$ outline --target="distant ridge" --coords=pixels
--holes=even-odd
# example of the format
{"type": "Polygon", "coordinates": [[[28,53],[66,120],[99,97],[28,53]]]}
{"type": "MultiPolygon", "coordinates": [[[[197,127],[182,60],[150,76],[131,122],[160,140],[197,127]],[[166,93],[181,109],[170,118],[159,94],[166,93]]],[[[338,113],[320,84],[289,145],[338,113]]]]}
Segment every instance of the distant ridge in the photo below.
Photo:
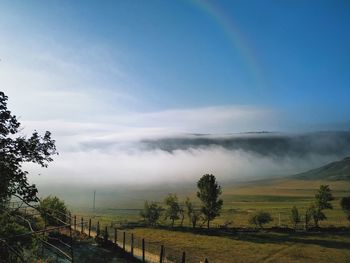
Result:
{"type": "Polygon", "coordinates": [[[313,169],[303,173],[298,174],[292,177],[307,180],[315,180],[319,179],[334,180],[350,180],[350,157],[349,157],[344,158],[344,159],[330,163],[319,168],[313,169]]]}

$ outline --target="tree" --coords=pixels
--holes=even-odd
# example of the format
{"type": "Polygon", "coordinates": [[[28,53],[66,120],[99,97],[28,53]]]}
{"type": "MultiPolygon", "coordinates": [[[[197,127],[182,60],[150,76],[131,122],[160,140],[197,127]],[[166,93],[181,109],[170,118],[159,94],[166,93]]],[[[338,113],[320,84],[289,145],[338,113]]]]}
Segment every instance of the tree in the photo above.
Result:
{"type": "Polygon", "coordinates": [[[156,224],[160,217],[163,210],[163,208],[153,202],[150,205],[147,200],[146,202],[145,200],[144,208],[140,213],[140,214],[149,225],[156,225],[156,224]]]}
{"type": "Polygon", "coordinates": [[[308,230],[311,220],[312,220],[315,209],[315,208],[313,205],[311,206],[305,211],[305,215],[304,220],[305,230],[308,230]]]}
{"type": "Polygon", "coordinates": [[[165,211],[165,215],[166,219],[169,218],[172,222],[172,228],[174,225],[175,220],[179,219],[180,214],[181,210],[180,206],[178,202],[178,198],[177,198],[176,194],[169,194],[165,199],[165,204],[167,207],[165,211]]]}
{"type": "Polygon", "coordinates": [[[42,217],[46,218],[48,224],[53,226],[58,225],[62,225],[62,223],[67,221],[66,220],[68,215],[68,210],[64,202],[57,197],[55,196],[49,196],[40,201],[39,211],[41,212],[42,217]]]}
{"type": "Polygon", "coordinates": [[[294,227],[295,230],[297,228],[297,224],[301,222],[301,217],[300,217],[298,209],[294,206],[293,207],[291,210],[291,214],[290,218],[292,223],[294,227]]]}
{"type": "Polygon", "coordinates": [[[327,219],[326,215],[323,212],[324,209],[333,209],[333,207],[330,201],[334,200],[330,187],[327,185],[320,185],[319,189],[315,195],[315,207],[313,210],[313,216],[314,222],[316,227],[319,227],[319,221],[322,221],[327,219]]]}
{"type": "Polygon", "coordinates": [[[274,220],[272,218],[269,212],[260,211],[256,213],[251,215],[249,219],[249,223],[260,227],[261,229],[263,225],[268,223],[274,220]]]}
{"type": "Polygon", "coordinates": [[[350,196],[348,197],[343,197],[341,200],[340,204],[345,213],[347,213],[348,217],[347,218],[350,222],[350,196]]]}
{"type": "Polygon", "coordinates": [[[51,133],[47,131],[45,132],[44,136],[40,136],[36,131],[29,137],[19,135],[21,126],[16,117],[7,109],[7,102],[8,98],[4,93],[0,91],[0,175],[0,204],[3,208],[5,204],[14,194],[20,197],[25,201],[29,202],[38,200],[36,195],[38,191],[34,184],[29,184],[27,178],[28,171],[22,170],[22,164],[28,162],[36,163],[43,167],[47,167],[48,163],[54,160],[50,157],[56,153],[55,141],[51,139],[51,133]]]}
{"type": "Polygon", "coordinates": [[[253,224],[262,228],[262,225],[264,225],[271,222],[273,220],[269,212],[260,211],[250,216],[249,221],[250,224],[253,224]]]}
{"type": "Polygon", "coordinates": [[[192,224],[192,227],[195,228],[198,220],[200,219],[200,211],[196,210],[188,197],[187,196],[185,203],[187,215],[190,221],[190,224],[192,224]]]}
{"type": "MultiPolygon", "coordinates": [[[[27,226],[22,226],[15,217],[16,211],[10,211],[7,206],[11,197],[15,196],[26,202],[38,201],[37,194],[38,190],[34,184],[29,184],[27,177],[28,172],[22,169],[23,164],[30,162],[38,164],[42,167],[47,167],[49,162],[53,161],[52,157],[56,153],[55,141],[51,139],[51,133],[47,131],[42,137],[36,130],[30,137],[22,135],[21,125],[16,116],[11,113],[7,106],[8,97],[0,90],[0,207],[2,211],[0,215],[1,237],[7,237],[28,231],[27,226]]],[[[11,253],[7,245],[12,245],[10,241],[6,243],[1,242],[0,247],[0,261],[8,262],[8,257],[11,253]]],[[[14,245],[25,248],[27,243],[36,244],[34,235],[29,237],[18,239],[14,245]]]]}
{"type": "Polygon", "coordinates": [[[334,198],[331,192],[329,185],[321,185],[315,196],[316,202],[316,207],[320,209],[320,210],[329,209],[333,209],[332,204],[329,202],[335,199],[334,198]]]}
{"type": "Polygon", "coordinates": [[[180,221],[180,226],[183,227],[183,223],[185,218],[185,212],[183,206],[180,205],[179,216],[180,214],[181,223],[180,221]]]}
{"type": "Polygon", "coordinates": [[[210,222],[216,217],[220,215],[220,211],[223,204],[223,200],[218,198],[222,192],[221,188],[218,184],[214,175],[210,174],[204,174],[200,179],[197,184],[198,189],[197,196],[202,202],[202,206],[201,211],[207,223],[207,227],[209,230],[210,222]]]}

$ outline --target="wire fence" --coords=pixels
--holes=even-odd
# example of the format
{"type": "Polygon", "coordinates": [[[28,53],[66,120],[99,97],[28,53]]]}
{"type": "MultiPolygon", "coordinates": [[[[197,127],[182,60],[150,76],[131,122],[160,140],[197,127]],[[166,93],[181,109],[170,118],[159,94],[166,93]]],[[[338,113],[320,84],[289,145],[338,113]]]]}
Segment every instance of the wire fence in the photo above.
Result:
{"type": "Polygon", "coordinates": [[[73,262],[73,254],[71,228],[68,215],[65,214],[58,219],[56,210],[56,214],[52,214],[53,211],[46,209],[44,210],[39,208],[38,204],[34,203],[28,203],[22,200],[21,201],[9,202],[6,208],[0,208],[0,212],[14,219],[15,221],[26,229],[23,233],[15,233],[12,235],[0,237],[0,251],[4,257],[4,253],[7,253],[9,262],[31,262],[33,257],[37,254],[46,259],[50,258],[55,258],[56,263],[60,260],[65,260],[65,262],[73,262]],[[25,247],[33,242],[32,238],[34,238],[38,244],[38,249],[34,251],[34,254],[30,253],[25,253],[25,247]],[[68,230],[69,237],[63,236],[55,235],[60,230],[68,230]]]}
{"type": "Polygon", "coordinates": [[[188,254],[184,251],[169,246],[165,246],[162,242],[152,240],[148,240],[141,236],[139,236],[125,229],[119,229],[115,227],[111,227],[110,224],[106,225],[101,225],[99,221],[91,218],[87,219],[80,216],[72,216],[72,228],[76,231],[80,232],[90,237],[97,237],[106,243],[108,242],[112,243],[117,247],[142,262],[157,263],[178,263],[176,262],[185,263],[189,263],[210,262],[204,258],[200,258],[194,255],[188,254]]]}
{"type": "MultiPolygon", "coordinates": [[[[143,262],[157,263],[184,262],[194,263],[205,262],[213,262],[213,259],[207,259],[199,255],[190,251],[184,251],[180,248],[168,246],[160,241],[149,240],[144,237],[136,235],[128,230],[131,227],[120,222],[114,221],[108,222],[103,218],[96,217],[87,219],[80,216],[75,216],[71,218],[73,219],[72,226],[74,229],[92,237],[98,236],[103,239],[111,241],[117,247],[143,262]],[[101,220],[102,224],[98,221],[101,220]]],[[[271,209],[272,222],[266,225],[266,228],[281,231],[303,231],[307,230],[304,220],[300,221],[295,229],[290,219],[290,210],[276,212],[275,210],[271,209]]],[[[248,216],[256,211],[254,210],[245,215],[244,221],[238,222],[234,220],[225,222],[220,224],[216,223],[210,224],[212,232],[219,231],[220,233],[231,234],[236,231],[250,232],[258,231],[256,226],[248,225],[248,216]]],[[[333,222],[323,227],[342,227],[347,225],[346,217],[340,219],[338,214],[329,215],[333,222]],[[337,222],[337,224],[332,223],[337,222]]],[[[196,229],[192,229],[190,225],[184,225],[182,229],[186,229],[195,233],[203,231],[206,225],[204,223],[197,225],[196,229]]],[[[310,221],[309,227],[314,227],[310,221]]],[[[136,223],[131,224],[133,227],[136,223]]]]}

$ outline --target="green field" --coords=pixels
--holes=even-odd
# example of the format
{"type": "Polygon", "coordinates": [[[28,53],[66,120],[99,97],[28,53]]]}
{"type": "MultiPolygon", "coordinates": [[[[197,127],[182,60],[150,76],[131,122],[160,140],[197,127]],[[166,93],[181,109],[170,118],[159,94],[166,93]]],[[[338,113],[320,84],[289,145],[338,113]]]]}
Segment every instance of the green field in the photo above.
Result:
{"type": "MultiPolygon", "coordinates": [[[[191,262],[198,262],[206,257],[212,262],[350,262],[350,231],[346,230],[330,232],[310,233],[299,232],[293,233],[282,233],[273,231],[243,232],[226,233],[221,231],[208,234],[192,231],[188,228],[182,229],[177,226],[176,231],[167,229],[139,228],[128,229],[128,231],[155,244],[163,244],[167,247],[179,252],[186,251],[191,262]]],[[[214,220],[211,224],[214,228],[226,222],[232,221],[231,227],[251,227],[248,223],[248,218],[250,214],[257,210],[269,211],[272,215],[274,220],[267,227],[279,226],[283,227],[291,226],[289,218],[290,210],[295,205],[303,213],[313,200],[316,191],[320,184],[329,184],[336,199],[332,202],[334,209],[324,211],[329,219],[321,222],[320,227],[348,227],[349,223],[346,219],[346,215],[341,209],[339,203],[341,197],[350,195],[350,181],[313,181],[291,180],[274,180],[270,181],[251,182],[239,185],[233,185],[223,186],[223,196],[224,204],[221,216],[214,220]]],[[[111,223],[130,222],[140,221],[139,206],[131,207],[127,209],[105,208],[98,209],[93,220],[100,221],[100,225],[111,225],[111,223]]],[[[76,209],[77,214],[87,217],[92,215],[90,210],[76,209]]],[[[170,225],[169,221],[162,220],[161,225],[170,225]]],[[[182,201],[185,197],[179,190],[178,195],[182,201]]],[[[195,201],[195,192],[188,195],[195,201]]],[[[189,225],[188,219],[185,217],[185,226],[189,225]]]]}

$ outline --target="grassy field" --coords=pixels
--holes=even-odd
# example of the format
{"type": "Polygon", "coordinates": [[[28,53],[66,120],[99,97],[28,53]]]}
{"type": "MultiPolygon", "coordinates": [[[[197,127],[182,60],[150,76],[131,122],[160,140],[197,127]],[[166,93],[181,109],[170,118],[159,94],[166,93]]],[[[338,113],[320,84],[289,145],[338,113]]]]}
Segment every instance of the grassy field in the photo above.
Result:
{"type": "MultiPolygon", "coordinates": [[[[236,185],[223,186],[223,196],[224,204],[221,215],[211,223],[215,226],[231,221],[234,227],[247,227],[249,215],[255,211],[262,210],[270,212],[274,220],[267,226],[287,226],[291,224],[289,218],[291,207],[296,206],[302,214],[314,199],[314,195],[321,184],[329,184],[336,199],[332,202],[334,209],[324,211],[329,219],[321,222],[321,226],[347,226],[348,222],[344,213],[341,209],[339,203],[341,197],[350,195],[350,181],[314,181],[292,180],[275,180],[271,181],[259,181],[236,185]]],[[[139,212],[142,207],[139,201],[134,204],[130,203],[127,208],[106,208],[108,207],[97,208],[95,215],[102,223],[107,223],[112,221],[117,222],[136,221],[140,220],[139,212]]],[[[92,209],[77,208],[73,207],[73,212],[84,216],[92,216],[92,209]]],[[[188,195],[199,207],[199,202],[195,195],[195,191],[187,195],[182,194],[180,189],[179,197],[182,201],[188,195]]],[[[160,203],[165,196],[155,200],[160,203]]],[[[161,224],[169,224],[169,221],[162,221],[161,224]]],[[[185,226],[189,223],[185,218],[185,226]]]]}
{"type": "MultiPolygon", "coordinates": [[[[340,232],[316,233],[282,233],[270,231],[245,232],[209,234],[182,230],[178,227],[176,231],[162,229],[138,228],[128,230],[154,244],[163,244],[178,254],[182,251],[186,251],[190,262],[198,262],[206,257],[212,262],[328,262],[350,262],[350,230],[340,232]]],[[[302,214],[312,201],[313,202],[315,193],[321,184],[329,184],[335,198],[333,202],[334,209],[325,211],[328,219],[320,223],[321,227],[343,227],[350,226],[345,214],[341,209],[339,203],[341,197],[350,195],[350,181],[312,181],[290,180],[275,180],[270,181],[251,182],[239,185],[223,186],[223,193],[224,207],[221,215],[211,223],[213,227],[232,220],[230,227],[248,227],[248,216],[255,211],[260,210],[269,211],[272,215],[274,220],[266,227],[279,226],[290,226],[289,214],[292,207],[297,206],[302,214]]],[[[104,208],[96,211],[94,221],[99,220],[102,225],[108,225],[112,222],[140,221],[139,211],[140,207],[130,207],[126,209],[110,209],[104,208]]],[[[80,215],[91,216],[91,212],[86,210],[76,210],[80,215]]],[[[195,200],[195,192],[189,195],[191,199],[195,200]]],[[[169,225],[170,221],[163,221],[162,224],[169,225]]],[[[179,194],[180,199],[184,200],[185,196],[179,194]]],[[[187,217],[184,225],[188,225],[187,217]]]]}
{"type": "Polygon", "coordinates": [[[245,233],[238,233],[230,235],[211,236],[192,233],[143,228],[137,228],[132,230],[137,236],[141,236],[150,241],[157,242],[165,245],[166,249],[169,247],[173,250],[182,251],[186,251],[188,262],[198,262],[208,257],[209,262],[221,263],[230,262],[281,262],[285,263],[292,262],[350,262],[350,233],[334,234],[315,233],[311,234],[293,233],[294,234],[267,232],[245,233]]]}

